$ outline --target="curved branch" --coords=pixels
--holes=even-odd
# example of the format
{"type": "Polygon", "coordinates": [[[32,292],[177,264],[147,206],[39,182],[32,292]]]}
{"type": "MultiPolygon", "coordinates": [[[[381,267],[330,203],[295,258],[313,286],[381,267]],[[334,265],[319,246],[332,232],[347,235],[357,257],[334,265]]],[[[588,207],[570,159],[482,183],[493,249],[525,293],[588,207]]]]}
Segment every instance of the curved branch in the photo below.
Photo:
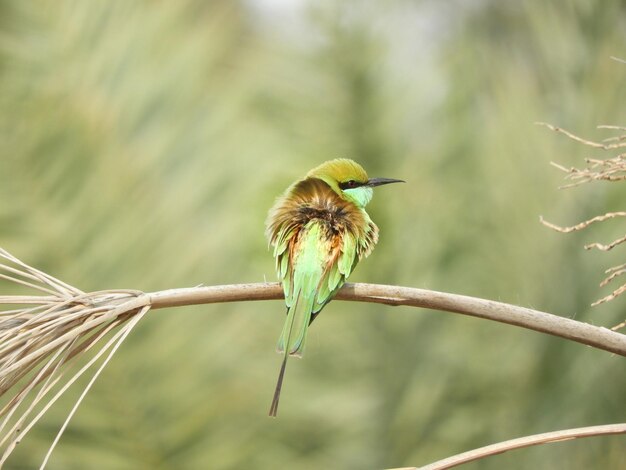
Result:
{"type": "Polygon", "coordinates": [[[466,463],[511,450],[542,444],[587,437],[621,434],[626,434],[626,423],[620,423],[616,424],[602,425],[549,432],[518,438],[490,445],[459,454],[421,467],[409,467],[404,470],[440,470],[445,470],[466,463]]]}
{"type": "MultiPolygon", "coordinates": [[[[460,295],[407,287],[359,283],[344,285],[334,298],[338,300],[345,300],[380,303],[390,305],[401,305],[426,308],[462,314],[518,326],[574,341],[621,355],[626,357],[626,336],[603,327],[599,327],[543,312],[500,302],[460,295]]],[[[169,307],[208,303],[282,299],[284,294],[279,283],[258,283],[174,289],[146,294],[148,303],[155,309],[169,307]]]]}
{"type": "MultiPolygon", "coordinates": [[[[152,293],[129,290],[110,290],[85,293],[27,265],[0,248],[0,274],[10,281],[34,289],[40,295],[0,295],[0,396],[22,382],[0,411],[0,467],[29,431],[47,411],[53,403],[107,351],[112,350],[103,365],[95,371],[85,390],[79,397],[79,403],[114,351],[137,323],[150,309],[207,303],[278,299],[283,298],[282,287],[277,283],[232,285],[175,289],[152,293]],[[93,356],[79,371],[65,377],[78,357],[86,358],[89,350],[93,356]]],[[[412,288],[367,284],[347,284],[337,294],[336,299],[420,307],[455,312],[519,326],[568,339],[626,356],[626,335],[554,315],[508,304],[464,296],[412,288]]],[[[61,427],[61,434],[67,425],[67,420],[61,427]]],[[[76,411],[74,406],[68,418],[76,411]]]]}

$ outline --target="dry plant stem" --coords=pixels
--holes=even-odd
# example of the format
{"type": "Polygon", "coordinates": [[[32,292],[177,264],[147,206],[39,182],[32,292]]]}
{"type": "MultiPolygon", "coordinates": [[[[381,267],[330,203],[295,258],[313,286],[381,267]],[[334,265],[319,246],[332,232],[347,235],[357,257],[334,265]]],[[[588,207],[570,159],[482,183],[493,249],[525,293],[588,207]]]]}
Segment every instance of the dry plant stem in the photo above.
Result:
{"type": "MultiPolygon", "coordinates": [[[[626,283],[615,290],[610,294],[598,300],[591,304],[593,307],[612,300],[616,298],[626,291],[626,283]]],[[[610,328],[615,331],[624,326],[623,323],[610,328]]]]}
{"type": "Polygon", "coordinates": [[[611,281],[617,277],[621,276],[622,274],[626,273],[625,265],[624,264],[610,268],[605,271],[605,274],[609,274],[600,284],[601,288],[609,284],[611,281]]]}
{"type": "MultiPolygon", "coordinates": [[[[336,300],[358,301],[380,303],[390,305],[401,305],[426,308],[458,313],[514,325],[564,338],[621,355],[626,357],[626,336],[602,327],[598,327],[566,318],[514,305],[466,296],[413,288],[372,284],[346,284],[335,296],[336,300]]],[[[146,300],[154,309],[178,306],[220,302],[283,299],[283,292],[279,283],[260,283],[174,289],[146,294],[146,300]]]]}
{"type": "MultiPolygon", "coordinates": [[[[585,158],[588,167],[581,169],[574,167],[568,168],[556,163],[550,162],[553,166],[566,173],[566,177],[571,183],[560,187],[561,189],[573,187],[593,181],[601,181],[614,182],[626,180],[626,152],[621,151],[618,155],[605,159],[585,158]]],[[[581,138],[561,128],[545,123],[536,123],[557,132],[562,133],[572,140],[597,149],[605,150],[626,149],[626,133],[604,139],[602,142],[595,142],[581,138]]],[[[581,230],[596,222],[601,222],[613,218],[626,216],[626,212],[611,212],[606,214],[597,216],[573,226],[563,227],[550,223],[540,217],[541,223],[554,230],[564,233],[581,230]]],[[[585,250],[596,249],[603,251],[608,251],[626,242],[626,235],[606,244],[594,242],[584,245],[585,250]]],[[[626,292],[626,285],[625,283],[608,295],[590,304],[595,306],[612,300],[626,292]]],[[[621,265],[606,271],[616,271],[604,279],[599,285],[603,287],[613,280],[626,272],[621,265]]],[[[625,131],[624,126],[602,125],[597,128],[615,131],[625,131]]],[[[621,324],[612,329],[617,329],[621,324]]]]}
{"type": "Polygon", "coordinates": [[[547,221],[540,215],[540,222],[544,225],[556,231],[563,233],[569,233],[574,231],[578,231],[583,229],[594,223],[599,222],[618,217],[626,217],[626,212],[612,212],[597,216],[573,226],[566,227],[562,227],[551,223],[547,221]]]}
{"type": "Polygon", "coordinates": [[[616,331],[626,326],[626,321],[619,323],[611,328],[611,330],[616,331]]]}
{"type": "Polygon", "coordinates": [[[626,242],[626,235],[608,244],[603,244],[595,242],[590,244],[585,245],[584,248],[587,250],[594,248],[598,249],[602,251],[609,251],[614,248],[614,247],[623,243],[626,242]]]}
{"type": "Polygon", "coordinates": [[[619,130],[626,131],[626,127],[622,126],[610,125],[598,125],[597,128],[600,129],[604,129],[619,130]]]}
{"type": "MultiPolygon", "coordinates": [[[[591,147],[607,150],[617,149],[626,147],[626,142],[622,142],[616,143],[606,144],[592,141],[581,138],[574,134],[566,130],[548,123],[542,122],[536,122],[537,126],[538,125],[544,126],[553,131],[564,134],[571,139],[578,142],[591,147]]],[[[608,126],[601,126],[606,128],[608,126]]]]}
{"type": "Polygon", "coordinates": [[[609,435],[626,434],[626,423],[593,426],[564,430],[539,434],[510,440],[476,449],[450,457],[421,467],[410,467],[405,470],[445,470],[466,463],[511,450],[542,444],[587,437],[609,435]]]}

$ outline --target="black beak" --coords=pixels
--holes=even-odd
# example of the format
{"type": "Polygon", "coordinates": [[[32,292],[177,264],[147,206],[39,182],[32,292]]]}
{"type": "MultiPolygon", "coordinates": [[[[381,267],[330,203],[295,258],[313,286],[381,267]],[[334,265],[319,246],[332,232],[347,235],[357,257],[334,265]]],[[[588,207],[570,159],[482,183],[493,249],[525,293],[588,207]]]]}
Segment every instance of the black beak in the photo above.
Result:
{"type": "Polygon", "coordinates": [[[388,178],[370,178],[366,184],[366,186],[372,187],[393,183],[398,183],[402,182],[402,183],[406,182],[404,180],[388,178]]]}

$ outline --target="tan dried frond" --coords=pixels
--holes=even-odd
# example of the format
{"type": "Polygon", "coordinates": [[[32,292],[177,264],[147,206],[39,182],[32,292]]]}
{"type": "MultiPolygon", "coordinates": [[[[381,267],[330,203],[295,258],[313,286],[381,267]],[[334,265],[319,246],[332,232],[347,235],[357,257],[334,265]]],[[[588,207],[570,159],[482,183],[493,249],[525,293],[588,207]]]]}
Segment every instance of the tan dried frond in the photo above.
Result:
{"type": "Polygon", "coordinates": [[[32,295],[0,295],[0,396],[9,398],[0,410],[0,466],[4,463],[16,446],[32,427],[73,383],[96,363],[104,354],[109,352],[84,389],[52,445],[42,467],[79,403],[116,350],[139,320],[150,309],[141,298],[142,292],[127,290],[114,290],[86,293],[26,264],[0,248],[0,278],[33,291],[32,295]],[[76,364],[81,357],[86,357],[90,352],[90,359],[77,371],[71,371],[71,366],[76,364]]]}
{"type": "MultiPolygon", "coordinates": [[[[567,167],[551,161],[553,166],[566,173],[566,178],[572,182],[559,188],[569,188],[593,181],[605,181],[612,182],[626,180],[626,151],[606,159],[590,158],[585,159],[587,166],[583,168],[567,167]]],[[[597,128],[617,131],[621,134],[604,139],[600,142],[584,139],[568,131],[550,124],[539,122],[538,124],[565,135],[572,140],[593,148],[608,151],[626,148],[626,135],[621,131],[626,131],[626,127],[611,125],[602,125],[597,128]]],[[[595,223],[626,216],[626,212],[618,211],[597,216],[572,226],[564,227],[548,222],[540,217],[541,223],[552,229],[563,233],[567,233],[584,229],[595,223]]],[[[595,248],[602,251],[610,251],[615,247],[626,242],[626,234],[607,244],[595,242],[587,244],[583,247],[588,250],[595,248]]],[[[602,288],[626,272],[625,265],[620,265],[606,271],[609,275],[599,284],[602,288]]],[[[626,291],[626,283],[608,295],[594,302],[592,307],[614,299],[626,291]]],[[[623,324],[616,326],[622,328],[623,324]]]]}

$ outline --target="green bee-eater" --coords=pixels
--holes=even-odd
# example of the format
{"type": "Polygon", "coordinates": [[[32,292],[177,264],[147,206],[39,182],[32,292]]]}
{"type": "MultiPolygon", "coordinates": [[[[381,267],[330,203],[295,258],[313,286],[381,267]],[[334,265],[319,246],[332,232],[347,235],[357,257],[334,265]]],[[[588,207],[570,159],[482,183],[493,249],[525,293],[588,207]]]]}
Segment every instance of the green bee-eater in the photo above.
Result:
{"type": "Polygon", "coordinates": [[[269,415],[276,416],[287,359],[290,355],[301,357],[304,350],[308,326],[341,287],[360,259],[369,256],[378,239],[378,228],[364,209],[372,197],[374,186],[404,181],[390,178],[369,178],[361,166],[350,159],[336,159],[324,163],[310,171],[305,178],[291,185],[270,210],[266,224],[266,234],[274,250],[277,272],[283,287],[287,309],[287,317],[278,342],[277,350],[284,355],[269,415]]]}

